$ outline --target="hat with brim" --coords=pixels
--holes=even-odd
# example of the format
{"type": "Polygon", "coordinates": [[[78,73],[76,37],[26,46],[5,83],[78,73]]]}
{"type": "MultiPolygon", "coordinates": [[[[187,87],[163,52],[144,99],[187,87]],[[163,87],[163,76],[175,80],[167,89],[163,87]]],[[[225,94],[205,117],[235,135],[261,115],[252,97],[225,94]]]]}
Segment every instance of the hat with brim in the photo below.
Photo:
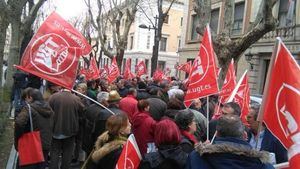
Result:
{"type": "Polygon", "coordinates": [[[122,99],[119,94],[116,90],[113,90],[109,92],[109,95],[108,102],[116,102],[121,100],[122,99]]]}

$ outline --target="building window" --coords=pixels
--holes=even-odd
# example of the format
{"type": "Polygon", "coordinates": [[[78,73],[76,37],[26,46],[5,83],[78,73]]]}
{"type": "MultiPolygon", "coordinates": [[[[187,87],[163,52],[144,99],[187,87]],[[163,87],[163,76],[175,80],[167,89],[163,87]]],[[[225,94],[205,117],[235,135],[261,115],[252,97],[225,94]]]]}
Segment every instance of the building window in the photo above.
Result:
{"type": "Polygon", "coordinates": [[[292,25],[294,21],[295,11],[295,6],[296,0],[280,0],[279,11],[278,15],[279,23],[279,27],[283,27],[292,25]]]}
{"type": "Polygon", "coordinates": [[[180,26],[184,25],[183,24],[183,17],[181,17],[180,22],[180,26]]]}
{"type": "Polygon", "coordinates": [[[158,69],[163,70],[165,69],[166,62],[164,61],[158,61],[158,69]]]}
{"type": "Polygon", "coordinates": [[[191,24],[192,22],[191,35],[191,40],[197,40],[199,37],[197,31],[196,33],[196,29],[199,23],[199,16],[197,15],[192,15],[192,20],[191,24]]]}
{"type": "Polygon", "coordinates": [[[129,49],[132,50],[133,48],[133,39],[134,41],[133,37],[134,39],[133,35],[130,35],[130,44],[129,49]]]}
{"type": "Polygon", "coordinates": [[[243,23],[244,11],[245,3],[243,2],[241,3],[235,4],[234,17],[234,21],[232,31],[232,35],[240,35],[242,33],[243,23]]]}
{"type": "Polygon", "coordinates": [[[150,59],[145,59],[146,70],[148,70],[149,60],[150,59]]]}
{"type": "Polygon", "coordinates": [[[165,20],[164,18],[164,23],[168,24],[169,20],[169,15],[166,15],[165,20]]]}
{"type": "Polygon", "coordinates": [[[147,37],[147,44],[146,48],[149,49],[150,49],[150,40],[151,36],[149,34],[147,37]]]}
{"type": "Polygon", "coordinates": [[[127,59],[123,58],[122,67],[123,72],[122,70],[123,74],[124,73],[126,65],[126,60],[127,59]]]}
{"type": "Polygon", "coordinates": [[[211,12],[211,16],[210,25],[211,28],[216,34],[218,30],[219,16],[219,11],[220,11],[218,7],[217,9],[213,9],[211,12]]]}
{"type": "Polygon", "coordinates": [[[179,37],[178,44],[178,50],[181,46],[181,39],[179,37]]]}
{"type": "Polygon", "coordinates": [[[162,37],[160,43],[160,51],[166,51],[167,45],[167,38],[166,37],[162,37]]]}

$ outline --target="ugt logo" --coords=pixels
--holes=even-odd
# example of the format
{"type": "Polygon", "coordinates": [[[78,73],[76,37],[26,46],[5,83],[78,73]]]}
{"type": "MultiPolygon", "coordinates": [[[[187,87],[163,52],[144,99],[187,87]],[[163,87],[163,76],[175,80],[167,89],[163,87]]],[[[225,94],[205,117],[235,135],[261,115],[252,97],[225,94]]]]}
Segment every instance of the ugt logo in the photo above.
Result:
{"type": "Polygon", "coordinates": [[[192,69],[191,77],[190,82],[191,82],[190,85],[191,85],[195,84],[199,82],[204,78],[208,71],[209,66],[209,54],[205,46],[201,44],[200,49],[199,56],[197,57],[196,58],[193,64],[192,69]]]}
{"type": "Polygon", "coordinates": [[[297,154],[300,154],[300,138],[299,119],[297,119],[297,115],[300,107],[300,91],[296,88],[288,84],[284,83],[283,84],[278,91],[278,93],[276,97],[276,111],[277,117],[280,127],[284,134],[287,139],[291,144],[291,145],[288,150],[289,156],[290,157],[292,157],[297,154]]]}
{"type": "Polygon", "coordinates": [[[33,44],[31,48],[30,53],[31,62],[34,66],[37,69],[42,72],[46,74],[53,75],[57,75],[63,73],[70,68],[75,60],[75,57],[74,57],[70,54],[68,49],[70,45],[69,45],[65,39],[60,36],[56,34],[50,33],[52,34],[47,34],[38,38],[33,44]]]}

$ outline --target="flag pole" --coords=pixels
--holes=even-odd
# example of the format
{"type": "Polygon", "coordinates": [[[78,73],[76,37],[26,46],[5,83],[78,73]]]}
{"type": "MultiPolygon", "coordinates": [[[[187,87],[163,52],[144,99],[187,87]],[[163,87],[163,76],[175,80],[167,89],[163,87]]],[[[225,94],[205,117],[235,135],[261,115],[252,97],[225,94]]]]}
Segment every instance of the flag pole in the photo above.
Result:
{"type": "Polygon", "coordinates": [[[207,137],[207,140],[209,140],[209,96],[207,96],[207,110],[206,114],[207,118],[206,117],[207,123],[207,135],[206,133],[207,137]]]}
{"type": "Polygon", "coordinates": [[[115,115],[115,113],[113,112],[105,106],[93,99],[77,91],[73,89],[71,91],[81,96],[86,98],[87,99],[88,99],[98,105],[105,109],[113,115],[115,115]]]}
{"type": "MultiPolygon", "coordinates": [[[[258,130],[258,135],[262,128],[263,118],[265,106],[265,100],[268,94],[269,94],[269,90],[268,90],[270,78],[272,70],[273,69],[275,60],[277,55],[279,43],[281,42],[281,39],[278,37],[277,36],[275,43],[274,49],[272,54],[271,57],[271,61],[270,61],[267,75],[265,83],[264,90],[263,94],[262,103],[260,107],[258,115],[256,120],[259,121],[258,130]]],[[[258,146],[258,138],[256,138],[256,142],[255,147],[257,150],[258,146]]]]}

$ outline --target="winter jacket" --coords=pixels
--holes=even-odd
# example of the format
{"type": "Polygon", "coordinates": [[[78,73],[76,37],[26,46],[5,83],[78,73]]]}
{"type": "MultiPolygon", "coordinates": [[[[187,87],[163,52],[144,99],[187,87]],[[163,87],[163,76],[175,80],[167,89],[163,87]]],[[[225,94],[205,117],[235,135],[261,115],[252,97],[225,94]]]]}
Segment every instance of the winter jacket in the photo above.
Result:
{"type": "Polygon", "coordinates": [[[146,100],[149,102],[150,106],[150,111],[149,109],[150,114],[153,118],[154,120],[159,121],[165,114],[165,112],[167,108],[167,104],[165,102],[158,98],[150,98],[146,100]]]}
{"type": "Polygon", "coordinates": [[[146,153],[147,151],[147,143],[153,143],[154,141],[154,133],[156,122],[150,115],[148,112],[137,112],[139,113],[135,115],[133,119],[133,123],[132,130],[137,142],[139,148],[142,155],[146,153]]]}
{"type": "MultiPolygon", "coordinates": [[[[34,101],[34,102],[30,104],[32,117],[33,129],[35,131],[40,131],[41,141],[42,145],[42,149],[45,151],[49,151],[51,146],[52,137],[52,133],[53,134],[51,129],[53,125],[53,117],[54,113],[50,107],[47,102],[41,101],[34,101]]],[[[25,133],[30,132],[29,110],[29,106],[25,106],[16,118],[15,123],[15,131],[16,141],[25,133]]],[[[17,150],[17,141],[15,144],[17,150]]]]}
{"type": "Polygon", "coordinates": [[[69,137],[74,136],[78,133],[79,127],[79,120],[80,116],[83,116],[83,110],[84,106],[81,101],[80,98],[68,91],[61,91],[63,92],[58,92],[54,94],[49,98],[49,102],[50,106],[54,112],[54,117],[53,136],[58,136],[63,135],[69,137]]]}
{"type": "Polygon", "coordinates": [[[198,143],[198,142],[195,137],[195,136],[187,132],[188,131],[181,130],[181,133],[182,139],[180,143],[180,147],[181,147],[183,151],[189,154],[190,153],[194,150],[194,145],[198,143]]]}
{"type": "Polygon", "coordinates": [[[215,143],[201,146],[196,147],[198,148],[190,154],[186,165],[186,169],[273,169],[274,167],[268,163],[269,156],[267,152],[262,152],[251,149],[251,146],[246,142],[242,140],[234,138],[216,138],[215,143]]]}
{"type": "Polygon", "coordinates": [[[183,151],[180,146],[176,145],[163,145],[165,146],[161,146],[158,148],[158,152],[154,152],[146,154],[145,155],[139,166],[139,169],[184,169],[188,155],[188,154],[183,151]]]}
{"type": "MultiPolygon", "coordinates": [[[[267,129],[265,129],[265,130],[260,150],[271,152],[273,152],[275,155],[276,159],[276,163],[282,163],[288,161],[287,152],[287,151],[276,137],[273,136],[271,132],[267,129]]],[[[248,142],[250,141],[252,136],[250,133],[252,131],[249,131],[248,134],[248,142]]]]}
{"type": "Polygon", "coordinates": [[[132,119],[134,115],[134,114],[137,110],[137,105],[138,101],[136,99],[133,95],[127,95],[127,97],[121,99],[119,103],[119,108],[125,112],[128,116],[130,121],[132,121],[132,119]]]}
{"type": "Polygon", "coordinates": [[[95,144],[95,151],[93,152],[91,157],[93,162],[96,163],[97,167],[97,169],[114,169],[116,165],[122,150],[123,146],[126,142],[127,138],[123,137],[118,137],[111,140],[111,139],[107,131],[100,136],[98,138],[95,144]]]}
{"type": "Polygon", "coordinates": [[[138,89],[137,92],[137,100],[148,99],[150,96],[150,94],[144,89],[138,89]]]}
{"type": "Polygon", "coordinates": [[[128,92],[128,88],[124,87],[124,88],[118,90],[118,94],[119,93],[121,97],[126,97],[128,92]]]}

